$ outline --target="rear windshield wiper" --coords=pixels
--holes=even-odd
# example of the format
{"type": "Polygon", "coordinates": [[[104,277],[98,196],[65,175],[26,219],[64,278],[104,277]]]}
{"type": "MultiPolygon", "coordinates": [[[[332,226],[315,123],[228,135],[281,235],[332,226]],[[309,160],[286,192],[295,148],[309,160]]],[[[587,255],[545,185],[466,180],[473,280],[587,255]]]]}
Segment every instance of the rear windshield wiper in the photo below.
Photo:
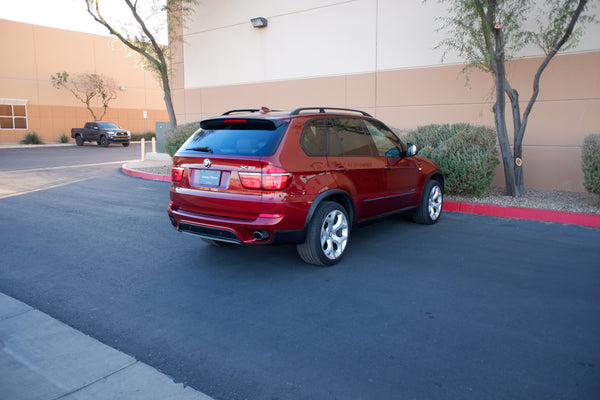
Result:
{"type": "Polygon", "coordinates": [[[188,148],[185,150],[189,150],[202,152],[213,153],[213,150],[209,147],[190,147],[192,148],[188,148]]]}

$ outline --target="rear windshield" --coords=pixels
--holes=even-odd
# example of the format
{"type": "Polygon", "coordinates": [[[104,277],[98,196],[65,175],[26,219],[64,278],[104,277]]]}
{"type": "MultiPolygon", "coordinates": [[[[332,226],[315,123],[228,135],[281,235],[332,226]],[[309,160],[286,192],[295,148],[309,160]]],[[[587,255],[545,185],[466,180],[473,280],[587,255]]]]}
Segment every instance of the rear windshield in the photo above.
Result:
{"type": "Polygon", "coordinates": [[[270,156],[275,152],[288,126],[287,122],[256,119],[216,119],[202,121],[200,129],[194,133],[180,149],[180,151],[204,153],[210,154],[256,156],[270,156]]]}

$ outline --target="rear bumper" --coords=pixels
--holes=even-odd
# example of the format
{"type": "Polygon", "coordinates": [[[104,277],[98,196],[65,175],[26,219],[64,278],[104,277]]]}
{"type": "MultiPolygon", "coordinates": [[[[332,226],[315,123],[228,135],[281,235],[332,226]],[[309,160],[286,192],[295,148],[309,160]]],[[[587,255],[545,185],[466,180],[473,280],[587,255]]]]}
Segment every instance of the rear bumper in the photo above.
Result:
{"type": "Polygon", "coordinates": [[[285,230],[285,216],[260,216],[254,220],[246,220],[217,217],[194,213],[178,209],[174,209],[169,205],[168,214],[173,227],[181,232],[193,234],[203,238],[238,244],[286,244],[301,243],[305,237],[305,230],[285,230]]]}

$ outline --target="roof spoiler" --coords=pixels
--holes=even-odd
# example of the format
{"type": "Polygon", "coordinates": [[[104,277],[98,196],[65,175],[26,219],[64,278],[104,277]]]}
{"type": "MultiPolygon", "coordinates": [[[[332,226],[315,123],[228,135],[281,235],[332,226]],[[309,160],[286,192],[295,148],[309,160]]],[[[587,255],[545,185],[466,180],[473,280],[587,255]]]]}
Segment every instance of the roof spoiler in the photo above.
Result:
{"type": "Polygon", "coordinates": [[[234,113],[253,113],[257,112],[263,114],[265,114],[272,111],[277,111],[275,110],[271,110],[267,107],[262,107],[259,109],[236,109],[228,111],[222,114],[223,116],[228,115],[230,115],[234,113]]]}

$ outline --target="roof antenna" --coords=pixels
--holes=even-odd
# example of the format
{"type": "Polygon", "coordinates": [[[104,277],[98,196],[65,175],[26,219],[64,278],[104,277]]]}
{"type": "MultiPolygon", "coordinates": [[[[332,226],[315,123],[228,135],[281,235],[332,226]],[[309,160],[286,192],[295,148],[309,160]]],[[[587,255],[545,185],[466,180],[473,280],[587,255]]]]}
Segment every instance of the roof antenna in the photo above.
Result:
{"type": "Polygon", "coordinates": [[[271,112],[271,111],[268,107],[264,107],[264,106],[260,108],[259,113],[261,114],[265,114],[271,112]]]}

